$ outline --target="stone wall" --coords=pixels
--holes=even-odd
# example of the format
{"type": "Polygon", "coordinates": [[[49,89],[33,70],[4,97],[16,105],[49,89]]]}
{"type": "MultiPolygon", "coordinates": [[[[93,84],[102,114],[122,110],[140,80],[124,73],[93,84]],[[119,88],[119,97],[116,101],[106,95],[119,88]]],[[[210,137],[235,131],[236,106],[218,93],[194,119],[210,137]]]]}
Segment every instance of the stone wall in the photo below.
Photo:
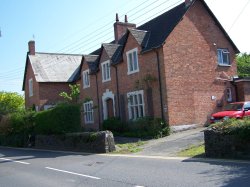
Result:
{"type": "Polygon", "coordinates": [[[205,149],[206,158],[207,157],[222,158],[250,158],[250,139],[248,140],[243,140],[236,136],[232,135],[225,135],[210,129],[204,131],[205,149]]]}
{"type": "Polygon", "coordinates": [[[98,132],[92,132],[76,133],[72,133],[64,135],[37,135],[36,137],[35,144],[35,148],[44,149],[60,150],[67,151],[87,152],[92,153],[105,153],[115,151],[115,147],[114,138],[112,132],[108,131],[102,131],[98,132]]]}

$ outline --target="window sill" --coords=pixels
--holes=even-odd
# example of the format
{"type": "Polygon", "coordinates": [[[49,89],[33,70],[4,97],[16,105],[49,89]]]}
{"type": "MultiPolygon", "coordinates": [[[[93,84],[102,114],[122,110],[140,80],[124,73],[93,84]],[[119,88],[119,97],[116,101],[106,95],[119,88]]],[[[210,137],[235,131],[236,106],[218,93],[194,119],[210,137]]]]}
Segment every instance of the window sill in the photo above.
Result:
{"type": "Polygon", "coordinates": [[[133,71],[127,72],[127,75],[133,74],[139,72],[139,70],[135,70],[137,71],[133,71]]]}
{"type": "Polygon", "coordinates": [[[111,81],[111,79],[106,79],[108,80],[102,80],[103,84],[105,82],[111,81]]]}
{"type": "Polygon", "coordinates": [[[222,64],[218,64],[218,66],[223,67],[231,67],[233,65],[222,64]]]}
{"type": "Polygon", "coordinates": [[[90,122],[85,122],[85,124],[90,124],[90,125],[95,123],[92,121],[90,122]]]}
{"type": "Polygon", "coordinates": [[[90,88],[90,86],[86,86],[84,87],[83,88],[83,89],[90,88]]]}

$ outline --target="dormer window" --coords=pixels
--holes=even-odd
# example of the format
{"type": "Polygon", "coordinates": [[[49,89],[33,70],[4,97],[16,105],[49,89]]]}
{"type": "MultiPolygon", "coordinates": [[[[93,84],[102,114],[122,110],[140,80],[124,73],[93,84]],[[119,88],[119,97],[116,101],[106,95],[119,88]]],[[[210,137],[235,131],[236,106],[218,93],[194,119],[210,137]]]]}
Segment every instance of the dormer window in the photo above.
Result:
{"type": "Polygon", "coordinates": [[[216,50],[218,51],[217,52],[218,64],[224,66],[229,66],[230,64],[229,55],[229,51],[228,49],[224,49],[220,48],[216,50]]]}
{"type": "Polygon", "coordinates": [[[83,80],[82,78],[83,82],[83,88],[87,88],[90,87],[89,72],[89,70],[86,70],[82,72],[82,76],[83,80]]]}
{"type": "Polygon", "coordinates": [[[133,74],[131,73],[139,72],[138,56],[138,49],[136,48],[134,49],[133,49],[129,51],[126,53],[127,59],[128,74],[133,74]]]}
{"type": "Polygon", "coordinates": [[[110,61],[106,61],[101,64],[102,70],[102,82],[110,81],[111,80],[110,69],[110,61]]]}

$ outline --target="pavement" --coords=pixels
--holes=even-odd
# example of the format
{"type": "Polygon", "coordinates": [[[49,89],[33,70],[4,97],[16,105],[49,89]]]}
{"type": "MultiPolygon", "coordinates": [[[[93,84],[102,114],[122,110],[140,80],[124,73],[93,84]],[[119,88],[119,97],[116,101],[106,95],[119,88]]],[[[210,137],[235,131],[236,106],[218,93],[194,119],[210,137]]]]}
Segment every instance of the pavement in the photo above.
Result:
{"type": "MultiPolygon", "coordinates": [[[[204,143],[204,135],[203,131],[207,128],[201,127],[197,128],[183,131],[174,133],[166,137],[158,139],[149,140],[145,141],[147,143],[140,147],[143,149],[141,152],[135,153],[133,153],[137,155],[152,156],[165,156],[169,157],[176,156],[179,151],[189,148],[191,146],[195,145],[200,145],[204,143]]],[[[119,138],[116,142],[122,143],[129,142],[135,142],[140,140],[138,139],[125,139],[119,138]]]]}

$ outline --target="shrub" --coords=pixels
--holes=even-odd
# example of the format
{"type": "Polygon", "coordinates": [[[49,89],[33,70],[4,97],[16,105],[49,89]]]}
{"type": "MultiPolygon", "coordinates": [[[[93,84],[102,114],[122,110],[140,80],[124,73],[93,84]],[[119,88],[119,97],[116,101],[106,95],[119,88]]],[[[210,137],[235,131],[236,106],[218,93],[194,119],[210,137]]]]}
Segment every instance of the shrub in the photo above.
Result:
{"type": "Polygon", "coordinates": [[[124,130],[125,125],[124,125],[120,119],[116,117],[111,117],[113,118],[109,118],[105,120],[104,119],[102,126],[103,124],[103,129],[105,130],[109,130],[115,132],[123,132],[124,130]]]}
{"type": "Polygon", "coordinates": [[[237,119],[229,119],[222,122],[220,122],[210,125],[211,128],[216,131],[221,133],[222,134],[235,135],[242,139],[250,139],[250,118],[245,118],[241,120],[237,119]]]}
{"type": "Polygon", "coordinates": [[[136,120],[130,121],[126,124],[122,123],[120,119],[118,118],[112,118],[108,119],[103,122],[103,127],[105,130],[109,130],[116,134],[124,136],[132,137],[149,138],[157,138],[169,135],[170,133],[170,129],[169,127],[162,119],[158,118],[146,117],[142,117],[144,118],[139,118],[136,120]]]}
{"type": "Polygon", "coordinates": [[[80,126],[80,107],[79,105],[69,104],[64,104],[66,103],[58,105],[56,107],[50,110],[38,112],[35,116],[35,133],[38,134],[61,134],[80,131],[81,127],[80,126]]]}

